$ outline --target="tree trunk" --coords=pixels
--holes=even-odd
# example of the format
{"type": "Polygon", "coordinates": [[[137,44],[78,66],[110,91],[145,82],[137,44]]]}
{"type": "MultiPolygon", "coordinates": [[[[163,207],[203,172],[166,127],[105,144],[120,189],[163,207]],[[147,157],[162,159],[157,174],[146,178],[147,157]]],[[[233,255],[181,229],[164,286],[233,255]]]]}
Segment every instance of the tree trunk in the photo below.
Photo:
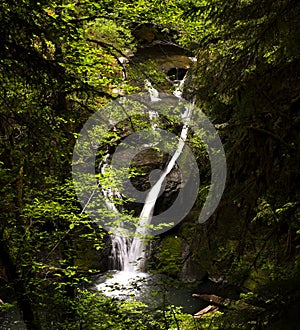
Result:
{"type": "Polygon", "coordinates": [[[0,241],[0,256],[4,263],[6,270],[7,278],[8,282],[13,284],[13,288],[15,293],[18,305],[22,314],[22,316],[28,330],[42,330],[35,316],[32,308],[32,304],[26,293],[25,282],[20,278],[19,278],[15,264],[12,259],[7,246],[1,236],[0,241]]]}

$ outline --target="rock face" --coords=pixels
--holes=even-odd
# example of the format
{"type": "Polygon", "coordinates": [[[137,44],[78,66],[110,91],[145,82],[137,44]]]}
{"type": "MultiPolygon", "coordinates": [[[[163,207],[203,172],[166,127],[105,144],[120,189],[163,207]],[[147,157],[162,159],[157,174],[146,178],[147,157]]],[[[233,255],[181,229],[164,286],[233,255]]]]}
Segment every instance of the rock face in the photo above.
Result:
{"type": "Polygon", "coordinates": [[[147,40],[144,38],[142,43],[134,54],[130,59],[127,66],[128,70],[128,76],[130,83],[143,89],[145,77],[152,82],[155,82],[155,86],[160,92],[171,93],[178,84],[184,77],[188,69],[193,66],[195,59],[192,54],[185,49],[166,39],[161,35],[154,35],[152,28],[147,32],[145,27],[142,31],[147,40]]]}
{"type": "MultiPolygon", "coordinates": [[[[156,150],[150,148],[144,150],[134,157],[131,166],[136,169],[137,172],[142,174],[137,175],[131,179],[131,183],[137,190],[144,191],[149,190],[159,178],[159,173],[155,170],[163,170],[167,164],[170,158],[168,154],[159,152],[156,150]]],[[[176,165],[167,176],[163,188],[163,192],[157,201],[155,206],[154,215],[161,213],[170,207],[176,198],[181,187],[181,173],[176,165]]],[[[124,207],[130,211],[134,211],[135,216],[139,216],[143,206],[143,203],[127,202],[124,207]]]]}
{"type": "Polygon", "coordinates": [[[135,63],[142,63],[148,60],[152,60],[156,62],[159,69],[167,74],[170,78],[174,75],[174,80],[179,80],[183,79],[184,75],[193,63],[193,60],[190,58],[185,50],[173,44],[168,44],[157,42],[139,49],[131,60],[135,63]]]}
{"type": "MultiPolygon", "coordinates": [[[[103,272],[107,271],[110,267],[110,249],[111,241],[109,235],[105,234],[103,241],[103,245],[99,251],[95,250],[92,244],[87,239],[83,239],[77,238],[76,243],[76,253],[74,256],[74,263],[80,271],[84,272],[88,272],[89,269],[94,269],[103,272]]],[[[104,234],[99,230],[99,236],[104,234]]],[[[89,230],[86,230],[87,235],[88,234],[89,230]]]]}

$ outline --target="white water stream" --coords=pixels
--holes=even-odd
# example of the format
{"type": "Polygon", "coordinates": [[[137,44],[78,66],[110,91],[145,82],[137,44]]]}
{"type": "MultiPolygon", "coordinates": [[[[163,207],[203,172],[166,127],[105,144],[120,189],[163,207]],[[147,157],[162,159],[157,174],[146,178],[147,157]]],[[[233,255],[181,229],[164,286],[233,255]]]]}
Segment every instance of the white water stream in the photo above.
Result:
{"type": "MultiPolygon", "coordinates": [[[[120,291],[112,291],[109,287],[117,285],[123,285],[128,288],[133,279],[141,278],[145,278],[146,274],[142,272],[145,265],[146,247],[145,239],[153,214],[155,205],[161,189],[167,176],[174,167],[183,150],[187,136],[189,127],[189,122],[193,106],[186,107],[182,117],[183,125],[177,147],[165,169],[162,171],[160,176],[147,195],[143,208],[140,215],[140,221],[133,239],[115,235],[111,236],[112,242],[112,248],[113,268],[121,271],[111,278],[102,283],[97,285],[97,288],[102,291],[107,295],[120,295],[120,291]]],[[[151,102],[156,102],[160,100],[159,93],[151,84],[148,80],[145,80],[145,86],[149,93],[151,102]]],[[[119,212],[112,201],[112,194],[111,190],[102,190],[105,199],[106,207],[115,212],[119,212]]],[[[176,89],[173,94],[180,99],[182,94],[185,77],[176,89]]],[[[151,120],[159,116],[154,110],[149,110],[149,119],[151,120]]],[[[103,165],[101,169],[101,174],[104,174],[107,165],[103,165]]],[[[156,124],[151,124],[152,129],[155,130],[156,124]]]]}
{"type": "MultiPolygon", "coordinates": [[[[151,220],[154,210],[155,205],[164,181],[175,165],[176,162],[180,156],[184,147],[187,136],[188,130],[188,125],[191,114],[192,107],[186,107],[185,111],[182,116],[183,123],[184,123],[183,127],[181,131],[179,142],[176,150],[164,171],[162,173],[160,177],[150,190],[147,196],[142,210],[140,216],[141,219],[134,238],[129,251],[129,255],[124,264],[124,270],[131,272],[136,272],[143,269],[145,262],[145,244],[143,239],[147,234],[147,228],[151,222],[151,220]]],[[[182,88],[184,79],[174,93],[179,99],[182,94],[182,88]]],[[[153,90],[157,92],[153,87],[149,88],[150,98],[153,90]]]]}
{"type": "MultiPolygon", "coordinates": [[[[111,253],[112,257],[112,265],[111,265],[113,269],[120,269],[120,270],[124,269],[124,265],[129,262],[128,257],[129,257],[128,252],[130,247],[128,238],[121,235],[112,234],[111,237],[112,245],[112,249],[111,253]]],[[[109,187],[107,188],[102,188],[101,192],[104,197],[104,200],[107,208],[115,213],[119,212],[113,200],[115,198],[122,199],[121,193],[114,191],[109,187]]],[[[107,159],[110,155],[107,155],[102,162],[101,162],[98,167],[102,176],[104,176],[108,168],[107,159]]]]}

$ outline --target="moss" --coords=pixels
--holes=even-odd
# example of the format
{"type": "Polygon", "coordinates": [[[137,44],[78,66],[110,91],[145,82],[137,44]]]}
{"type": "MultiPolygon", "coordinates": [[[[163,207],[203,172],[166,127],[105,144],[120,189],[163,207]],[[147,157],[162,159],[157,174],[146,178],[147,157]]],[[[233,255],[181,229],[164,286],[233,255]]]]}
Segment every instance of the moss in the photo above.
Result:
{"type": "Polygon", "coordinates": [[[269,279],[267,272],[261,269],[253,269],[249,274],[249,275],[245,282],[244,281],[244,286],[252,291],[254,291],[259,287],[267,283],[269,279]]]}
{"type": "Polygon", "coordinates": [[[178,237],[177,236],[173,237],[170,237],[170,236],[163,239],[161,248],[160,252],[158,256],[160,263],[159,267],[161,271],[171,276],[176,276],[180,270],[181,268],[181,264],[183,244],[182,240],[178,237]]]}

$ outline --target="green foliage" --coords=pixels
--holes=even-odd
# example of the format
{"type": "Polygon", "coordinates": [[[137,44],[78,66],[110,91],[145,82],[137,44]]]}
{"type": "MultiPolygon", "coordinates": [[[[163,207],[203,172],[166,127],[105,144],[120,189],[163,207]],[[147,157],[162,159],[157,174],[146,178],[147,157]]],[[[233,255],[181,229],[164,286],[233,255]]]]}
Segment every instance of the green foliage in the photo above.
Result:
{"type": "Polygon", "coordinates": [[[127,51],[130,44],[130,49],[134,51],[134,40],[129,29],[124,25],[119,24],[115,21],[111,19],[105,18],[98,18],[93,21],[87,23],[88,35],[92,38],[101,41],[108,46],[111,45],[117,52],[118,50],[120,54],[127,51]]]}
{"type": "Polygon", "coordinates": [[[9,285],[13,287],[19,305],[28,328],[33,329],[39,328],[39,305],[47,307],[50,291],[53,297],[53,306],[59,310],[63,306],[57,318],[71,317],[72,305],[74,289],[87,280],[78,265],[79,253],[75,242],[85,240],[89,243],[91,253],[102,247],[103,233],[99,228],[94,226],[82,215],[70,181],[70,167],[74,138],[74,134],[92,111],[111,97],[113,87],[122,82],[121,69],[108,46],[102,45],[96,46],[88,41],[91,31],[87,31],[82,16],[94,14],[96,5],[86,1],[77,7],[73,1],[44,1],[36,3],[29,1],[3,1],[0,6],[2,42],[0,48],[0,74],[3,84],[0,94],[1,140],[0,152],[1,180],[0,259],[5,264],[9,285]]]}
{"type": "Polygon", "coordinates": [[[133,85],[136,85],[144,89],[145,83],[145,79],[147,79],[154,84],[155,88],[160,91],[168,91],[172,88],[166,78],[166,74],[161,70],[157,61],[150,59],[136,65],[131,66],[128,71],[128,77],[129,81],[131,81],[133,85]]]}
{"type": "MultiPolygon", "coordinates": [[[[7,268],[8,286],[12,287],[29,329],[49,329],[49,318],[54,328],[67,329],[159,329],[192,328],[229,329],[252,329],[265,326],[273,319],[280,317],[298,299],[299,269],[299,125],[299,3],[295,1],[233,1],[203,0],[97,1],[45,0],[39,1],[1,1],[0,10],[0,74],[2,85],[0,93],[0,176],[1,180],[0,217],[0,258],[7,268]],[[247,304],[258,303],[261,292],[268,309],[265,315],[252,314],[246,310],[231,310],[205,316],[195,321],[172,306],[153,312],[144,304],[109,299],[78,288],[85,284],[96,263],[83,260],[92,258],[104,245],[104,232],[81,213],[70,179],[71,156],[75,137],[88,116],[116,95],[114,88],[129,93],[135,90],[125,81],[123,72],[127,71],[129,80],[142,89],[146,77],[162,90],[171,89],[155,60],[127,69],[119,60],[144,42],[151,42],[152,35],[159,35],[168,43],[178,42],[199,58],[190,79],[189,94],[197,95],[199,104],[219,125],[228,155],[229,183],[223,202],[212,221],[202,226],[194,225],[182,230],[193,251],[193,257],[210,273],[224,273],[232,281],[253,291],[240,299],[247,304]],[[137,42],[132,36],[141,25],[150,26],[154,32],[137,42]]],[[[159,270],[175,277],[181,269],[183,241],[178,237],[168,237],[163,240],[159,256],[159,270]]],[[[202,169],[209,178],[207,158],[199,137],[195,132],[189,142],[202,169]]],[[[111,131],[103,149],[119,144],[121,136],[111,131]]],[[[132,119],[132,127],[148,128],[150,123],[143,116],[132,119]]],[[[110,175],[116,179],[116,187],[123,174],[112,172],[102,179],[101,185],[111,185],[110,175]]],[[[166,127],[176,133],[179,125],[164,117],[166,127]]],[[[208,186],[206,180],[200,191],[200,202],[206,198],[208,186]]],[[[133,168],[129,174],[133,179],[142,174],[144,170],[133,168]]],[[[0,309],[7,309],[11,305],[3,304],[0,309]]],[[[99,159],[105,153],[101,149],[99,159]]]]}
{"type": "MultiPolygon", "coordinates": [[[[43,310],[48,313],[47,316],[53,320],[50,325],[46,318],[42,321],[45,327],[47,326],[50,330],[59,328],[69,330],[81,328],[89,330],[108,329],[117,330],[128,329],[135,330],[153,330],[174,329],[177,327],[189,329],[194,329],[192,316],[183,313],[180,309],[173,306],[169,306],[163,309],[152,310],[146,305],[135,300],[125,301],[103,297],[102,295],[93,293],[89,290],[77,289],[74,301],[73,307],[74,311],[72,320],[57,319],[50,307],[43,310]]],[[[56,305],[60,295],[55,294],[56,301],[51,302],[56,305]]]]}
{"type": "Polygon", "coordinates": [[[181,268],[182,253],[183,245],[182,240],[177,236],[175,237],[167,237],[162,240],[162,245],[160,251],[158,255],[159,260],[158,271],[162,273],[165,273],[170,276],[174,276],[178,273],[181,268]]]}

